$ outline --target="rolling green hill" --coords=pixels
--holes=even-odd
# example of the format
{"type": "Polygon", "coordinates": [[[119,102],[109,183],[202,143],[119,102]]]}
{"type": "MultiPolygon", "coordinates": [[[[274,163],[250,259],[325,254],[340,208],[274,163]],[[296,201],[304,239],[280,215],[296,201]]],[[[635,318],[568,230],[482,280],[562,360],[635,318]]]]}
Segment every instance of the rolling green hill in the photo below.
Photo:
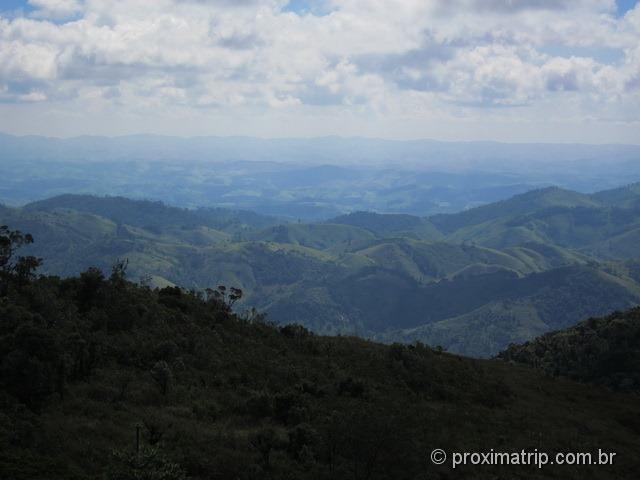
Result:
{"type": "Polygon", "coordinates": [[[525,215],[551,207],[582,207],[596,206],[597,202],[586,195],[555,187],[550,187],[545,189],[535,190],[498,202],[468,210],[460,213],[448,215],[438,215],[431,217],[431,221],[440,231],[449,234],[462,228],[483,224],[493,220],[525,215]]]}
{"type": "Polygon", "coordinates": [[[377,238],[375,234],[359,227],[339,224],[324,224],[291,224],[274,226],[254,233],[247,237],[252,240],[303,246],[319,250],[330,250],[337,253],[351,249],[357,246],[367,245],[377,238]]]}
{"type": "Polygon", "coordinates": [[[63,195],[31,203],[23,208],[29,212],[52,212],[67,209],[79,212],[89,213],[109,219],[118,224],[124,224],[152,231],[158,231],[168,226],[176,226],[186,228],[196,226],[204,226],[220,230],[233,230],[245,228],[261,228],[278,223],[275,218],[263,216],[249,211],[210,208],[190,209],[171,207],[157,201],[133,200],[121,197],[99,197],[88,195],[63,195]]]}
{"type": "Polygon", "coordinates": [[[640,183],[636,183],[621,187],[595,193],[590,197],[602,204],[628,208],[635,208],[639,206],[640,202],[640,183]]]}
{"type": "Polygon", "coordinates": [[[455,214],[428,218],[358,212],[321,223],[279,223],[275,219],[247,212],[216,209],[181,210],[158,203],[120,198],[65,195],[23,207],[0,209],[0,223],[33,233],[35,237],[48,239],[31,246],[29,252],[47,259],[42,271],[63,276],[77,275],[93,265],[106,270],[118,259],[129,259],[129,278],[155,286],[178,285],[198,291],[219,284],[235,285],[246,292],[239,309],[255,307],[284,322],[299,322],[320,333],[353,334],[389,341],[421,341],[457,352],[479,356],[492,356],[513,342],[522,342],[553,329],[568,327],[583,318],[639,304],[640,278],[626,263],[639,257],[640,209],[634,208],[634,187],[587,195],[554,188],[533,191],[508,200],[455,214]]]}
{"type": "Polygon", "coordinates": [[[391,236],[398,237],[407,236],[427,240],[441,240],[445,237],[429,220],[417,216],[397,214],[379,214],[372,212],[357,212],[331,219],[331,223],[350,225],[362,228],[370,231],[378,236],[387,237],[391,236]]]}
{"type": "Polygon", "coordinates": [[[431,221],[447,234],[446,239],[452,242],[468,242],[493,248],[503,249],[529,243],[552,245],[578,251],[600,258],[623,259],[636,257],[638,253],[632,233],[640,227],[640,195],[637,188],[631,186],[619,190],[599,193],[588,196],[555,188],[540,190],[517,196],[511,199],[457,214],[432,217],[431,221]]]}

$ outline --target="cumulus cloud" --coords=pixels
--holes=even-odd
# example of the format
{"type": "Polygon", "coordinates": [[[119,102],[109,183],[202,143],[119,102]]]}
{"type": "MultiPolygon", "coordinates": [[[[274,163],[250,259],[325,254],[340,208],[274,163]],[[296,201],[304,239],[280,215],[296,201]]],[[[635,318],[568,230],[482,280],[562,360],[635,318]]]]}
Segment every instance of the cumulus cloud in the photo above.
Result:
{"type": "MultiPolygon", "coordinates": [[[[614,0],[326,0],[323,8],[294,13],[286,0],[70,0],[28,0],[34,11],[20,18],[0,18],[0,103],[32,113],[38,104],[62,117],[79,109],[88,112],[97,131],[106,126],[98,119],[136,116],[140,119],[165,117],[164,129],[177,112],[194,117],[225,115],[243,133],[262,133],[242,130],[248,115],[274,121],[282,116],[307,124],[310,136],[327,115],[345,119],[367,131],[367,122],[397,122],[416,126],[437,120],[452,121],[487,119],[498,122],[512,119],[504,107],[517,108],[520,122],[540,123],[547,114],[571,123],[587,117],[611,125],[625,122],[635,128],[640,120],[632,109],[640,106],[640,6],[617,19],[614,0]],[[608,62],[583,53],[597,47],[619,52],[619,60],[608,62]],[[567,55],[549,55],[547,46],[560,47],[567,55]]],[[[218,123],[206,131],[217,133],[218,123]]]]}
{"type": "Polygon", "coordinates": [[[615,0],[442,0],[437,3],[438,8],[449,12],[458,10],[462,8],[471,9],[477,12],[497,12],[509,14],[529,10],[544,10],[557,11],[570,10],[574,11],[580,9],[596,11],[613,11],[615,8],[615,0]]]}

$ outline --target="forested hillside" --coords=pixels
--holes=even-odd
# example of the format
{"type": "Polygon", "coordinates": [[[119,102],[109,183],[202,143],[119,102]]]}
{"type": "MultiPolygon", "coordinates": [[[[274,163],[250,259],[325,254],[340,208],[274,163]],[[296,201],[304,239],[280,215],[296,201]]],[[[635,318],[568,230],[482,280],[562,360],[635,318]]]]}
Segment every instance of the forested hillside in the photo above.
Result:
{"type": "Polygon", "coordinates": [[[498,356],[504,360],[529,365],[555,376],[562,376],[586,382],[598,384],[622,391],[640,391],[640,307],[624,312],[616,312],[603,318],[591,318],[565,330],[549,333],[522,345],[512,345],[498,356]]]}
{"type": "Polygon", "coordinates": [[[640,469],[637,452],[640,447],[640,408],[637,398],[563,380],[552,379],[532,369],[495,361],[468,360],[420,344],[387,346],[352,337],[318,337],[299,325],[275,326],[256,313],[238,316],[229,308],[239,292],[221,288],[200,294],[173,287],[154,289],[125,281],[125,264],[117,264],[109,276],[94,268],[72,278],[37,277],[30,259],[2,262],[0,305],[0,477],[7,480],[242,479],[325,479],[504,478],[629,479],[640,469]],[[449,452],[521,451],[617,453],[614,465],[556,466],[517,465],[452,467],[430,463],[429,453],[437,447],[449,452]]]}
{"type": "Polygon", "coordinates": [[[321,334],[352,334],[384,341],[421,341],[473,356],[492,356],[513,343],[523,342],[546,332],[570,326],[583,319],[640,304],[640,276],[634,262],[640,257],[640,194],[636,185],[590,195],[554,188],[537,190],[502,201],[455,214],[424,217],[357,212],[320,223],[287,222],[249,212],[218,209],[179,209],[155,202],[129,200],[122,198],[65,195],[25,206],[0,210],[0,223],[7,223],[46,240],[29,247],[33,254],[47,258],[43,272],[65,276],[77,275],[92,265],[106,270],[118,259],[129,259],[128,279],[152,286],[178,286],[200,290],[212,285],[227,284],[241,287],[245,293],[239,309],[258,308],[282,323],[300,323],[321,334]]]}

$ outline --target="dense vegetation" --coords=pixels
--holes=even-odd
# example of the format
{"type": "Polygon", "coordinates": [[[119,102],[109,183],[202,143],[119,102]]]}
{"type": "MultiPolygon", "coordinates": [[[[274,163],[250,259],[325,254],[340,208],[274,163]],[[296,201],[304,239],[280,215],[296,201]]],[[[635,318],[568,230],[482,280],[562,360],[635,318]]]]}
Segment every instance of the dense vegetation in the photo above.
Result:
{"type": "Polygon", "coordinates": [[[590,195],[554,188],[533,191],[510,199],[452,215],[425,217],[357,212],[320,223],[287,223],[250,212],[209,209],[184,210],[155,202],[129,200],[124,198],[65,195],[29,204],[22,208],[0,208],[0,220],[46,240],[29,247],[31,255],[47,258],[44,273],[75,277],[92,265],[106,271],[119,257],[129,259],[129,278],[155,287],[180,285],[198,290],[217,284],[237,285],[246,293],[238,309],[256,307],[281,323],[300,323],[320,334],[352,334],[387,342],[422,342],[467,355],[492,356],[513,343],[521,343],[549,331],[568,327],[587,317],[629,308],[640,303],[640,276],[633,260],[640,257],[640,191],[636,185],[590,195]]]}
{"type": "Polygon", "coordinates": [[[599,384],[618,390],[627,391],[640,391],[640,307],[624,312],[617,312],[602,318],[591,318],[563,331],[549,333],[523,345],[513,345],[499,355],[501,359],[529,365],[540,369],[549,374],[556,376],[564,376],[581,381],[599,384]]]}
{"type": "MultiPolygon", "coordinates": [[[[276,327],[254,312],[238,317],[229,307],[239,292],[220,288],[199,293],[172,287],[155,289],[127,282],[125,261],[115,265],[109,277],[93,267],[73,278],[38,277],[30,267],[20,273],[16,266],[30,264],[27,257],[16,258],[15,248],[5,249],[0,280],[3,286],[0,296],[0,477],[7,480],[38,479],[305,479],[528,478],[632,478],[639,468],[640,408],[637,398],[547,377],[530,369],[496,361],[471,360],[428,348],[422,344],[386,346],[351,337],[319,337],[296,325],[276,327]],[[429,462],[429,453],[434,447],[452,451],[501,451],[595,452],[599,449],[618,453],[614,466],[548,467],[524,466],[468,467],[452,471],[450,465],[436,466],[429,462]],[[136,451],[136,431],[140,432],[140,450],[136,451]]],[[[8,246],[22,244],[27,237],[5,229],[8,246]]]]}

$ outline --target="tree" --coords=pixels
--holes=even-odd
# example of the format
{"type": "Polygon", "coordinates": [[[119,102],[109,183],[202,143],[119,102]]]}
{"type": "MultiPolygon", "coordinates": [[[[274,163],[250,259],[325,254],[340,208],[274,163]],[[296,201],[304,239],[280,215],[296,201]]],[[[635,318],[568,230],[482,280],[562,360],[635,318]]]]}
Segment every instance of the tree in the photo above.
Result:
{"type": "Polygon", "coordinates": [[[42,264],[42,259],[32,256],[22,256],[18,257],[14,260],[16,251],[23,246],[33,243],[34,240],[31,234],[24,234],[18,230],[10,230],[8,226],[2,225],[0,228],[0,295],[5,295],[9,281],[16,278],[21,284],[33,278],[35,270],[42,264]]]}
{"type": "Polygon", "coordinates": [[[129,261],[126,257],[125,259],[118,259],[112,267],[112,272],[110,277],[110,281],[114,284],[118,286],[124,286],[126,279],[126,272],[128,267],[129,261]]]}
{"type": "Polygon", "coordinates": [[[222,285],[219,285],[216,290],[208,288],[205,291],[207,300],[211,300],[216,301],[221,303],[225,306],[230,310],[236,302],[240,300],[243,296],[243,292],[240,288],[232,287],[228,290],[226,286],[222,285]]]}
{"type": "Polygon", "coordinates": [[[240,288],[231,287],[231,291],[228,298],[229,298],[228,303],[229,308],[232,308],[235,303],[242,298],[243,294],[243,292],[240,288]]]}
{"type": "Polygon", "coordinates": [[[33,243],[34,239],[30,234],[23,234],[19,230],[11,231],[5,224],[0,227],[0,269],[3,271],[7,271],[11,270],[12,266],[11,260],[16,250],[26,244],[33,243]]]}
{"type": "Polygon", "coordinates": [[[27,256],[23,257],[19,257],[13,268],[13,270],[16,276],[21,282],[25,282],[33,278],[36,270],[42,263],[42,259],[31,256],[27,256]]]}

